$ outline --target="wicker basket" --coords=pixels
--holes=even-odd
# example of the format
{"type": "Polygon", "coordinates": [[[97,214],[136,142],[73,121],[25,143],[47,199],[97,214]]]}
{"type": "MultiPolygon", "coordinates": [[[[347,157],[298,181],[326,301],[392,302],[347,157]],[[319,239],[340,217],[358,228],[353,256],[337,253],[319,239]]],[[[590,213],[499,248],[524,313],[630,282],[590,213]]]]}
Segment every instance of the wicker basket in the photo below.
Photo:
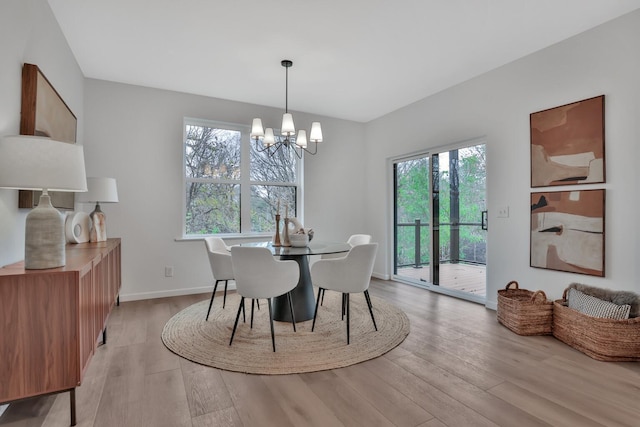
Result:
{"type": "Polygon", "coordinates": [[[563,299],[554,301],[553,324],[553,336],[568,345],[597,360],[606,361],[640,361],[640,317],[621,320],[592,317],[570,308],[566,304],[566,289],[563,299]]]}
{"type": "Polygon", "coordinates": [[[522,335],[550,335],[552,332],[553,302],[547,300],[546,294],[540,290],[534,292],[529,290],[521,289],[516,281],[511,281],[506,286],[504,290],[498,290],[498,296],[497,317],[499,322],[517,334],[522,335]]]}

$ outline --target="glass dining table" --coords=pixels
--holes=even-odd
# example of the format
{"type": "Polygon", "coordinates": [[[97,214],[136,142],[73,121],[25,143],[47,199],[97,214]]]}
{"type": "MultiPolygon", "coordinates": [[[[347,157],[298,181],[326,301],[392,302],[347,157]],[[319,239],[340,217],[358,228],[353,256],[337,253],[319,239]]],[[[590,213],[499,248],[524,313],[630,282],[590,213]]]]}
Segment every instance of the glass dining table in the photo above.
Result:
{"type": "MultiPolygon", "coordinates": [[[[274,256],[279,256],[281,260],[294,260],[299,264],[300,276],[297,286],[291,291],[294,313],[296,322],[300,322],[312,319],[314,315],[315,305],[315,299],[312,282],[310,274],[308,257],[312,255],[318,255],[346,253],[352,248],[350,244],[342,242],[310,241],[306,247],[277,247],[273,246],[272,242],[254,242],[240,244],[243,246],[264,247],[270,250],[274,256]]],[[[273,318],[278,321],[291,322],[291,317],[286,294],[278,297],[274,298],[273,309],[273,318]]]]}

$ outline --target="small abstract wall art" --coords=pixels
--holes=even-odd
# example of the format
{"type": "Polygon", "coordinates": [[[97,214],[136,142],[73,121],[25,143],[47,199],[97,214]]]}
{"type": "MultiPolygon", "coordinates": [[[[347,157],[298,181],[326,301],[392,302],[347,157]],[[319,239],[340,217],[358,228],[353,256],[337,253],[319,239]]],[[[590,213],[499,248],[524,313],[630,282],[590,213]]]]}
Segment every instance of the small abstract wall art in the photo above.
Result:
{"type": "Polygon", "coordinates": [[[531,187],[538,187],[592,183],[605,183],[604,128],[604,95],[596,97],[549,109],[530,114],[531,162],[531,187]]]}
{"type": "Polygon", "coordinates": [[[530,266],[535,267],[604,277],[605,270],[604,259],[605,217],[605,189],[589,190],[545,192],[531,193],[531,213],[530,266]]]}

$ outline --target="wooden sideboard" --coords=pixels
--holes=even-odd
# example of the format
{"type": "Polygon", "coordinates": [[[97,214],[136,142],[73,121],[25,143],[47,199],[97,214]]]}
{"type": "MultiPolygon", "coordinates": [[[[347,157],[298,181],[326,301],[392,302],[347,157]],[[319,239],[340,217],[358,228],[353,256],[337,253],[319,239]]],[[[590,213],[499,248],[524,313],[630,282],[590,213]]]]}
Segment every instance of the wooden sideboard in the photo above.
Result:
{"type": "Polygon", "coordinates": [[[99,343],[100,335],[106,342],[106,324],[109,314],[117,301],[121,285],[121,242],[119,238],[112,238],[104,242],[72,244],[66,246],[66,266],[43,270],[25,270],[23,261],[0,268],[0,404],[37,395],[71,391],[71,424],[75,426],[75,387],[80,385],[85,371],[99,343]]]}

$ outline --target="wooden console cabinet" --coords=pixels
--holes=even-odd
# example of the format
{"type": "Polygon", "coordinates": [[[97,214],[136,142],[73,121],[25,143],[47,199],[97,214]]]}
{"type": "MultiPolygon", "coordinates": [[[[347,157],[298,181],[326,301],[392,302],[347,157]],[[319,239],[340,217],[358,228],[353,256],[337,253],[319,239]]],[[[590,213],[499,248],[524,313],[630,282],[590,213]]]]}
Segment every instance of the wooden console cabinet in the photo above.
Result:
{"type": "Polygon", "coordinates": [[[103,242],[72,244],[66,246],[66,263],[64,267],[42,270],[25,270],[22,262],[0,268],[0,404],[37,395],[71,391],[71,424],[75,426],[75,387],[80,385],[85,371],[98,345],[100,334],[106,339],[106,323],[110,312],[117,302],[121,284],[121,243],[118,237],[103,242]]]}

